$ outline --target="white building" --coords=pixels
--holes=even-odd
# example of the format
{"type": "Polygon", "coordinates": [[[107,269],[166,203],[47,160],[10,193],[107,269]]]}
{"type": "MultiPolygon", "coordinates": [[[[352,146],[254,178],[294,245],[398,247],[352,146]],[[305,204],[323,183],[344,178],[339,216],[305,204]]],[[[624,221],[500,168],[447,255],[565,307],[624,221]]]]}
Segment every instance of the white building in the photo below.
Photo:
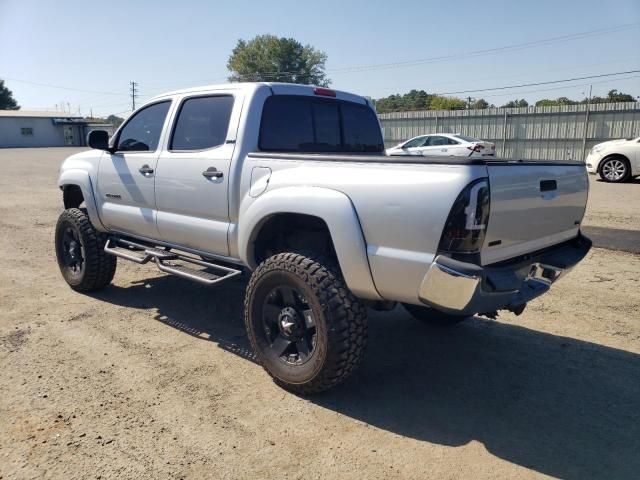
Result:
{"type": "Polygon", "coordinates": [[[0,148],[25,147],[85,146],[88,133],[93,130],[106,130],[111,135],[114,129],[111,124],[91,124],[84,120],[81,116],[69,114],[64,112],[52,112],[13,110],[0,110],[0,148]]]}

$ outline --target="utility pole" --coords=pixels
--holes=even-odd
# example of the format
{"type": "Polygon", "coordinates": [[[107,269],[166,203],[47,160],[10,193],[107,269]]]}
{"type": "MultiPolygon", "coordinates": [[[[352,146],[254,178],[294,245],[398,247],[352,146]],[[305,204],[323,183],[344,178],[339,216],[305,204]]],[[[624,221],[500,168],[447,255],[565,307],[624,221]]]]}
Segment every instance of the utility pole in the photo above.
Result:
{"type": "Polygon", "coordinates": [[[588,101],[586,107],[585,111],[584,128],[584,132],[582,146],[582,161],[586,161],[586,144],[587,140],[588,128],[590,109],[590,105],[592,97],[592,85],[590,85],[588,101]]]}
{"type": "Polygon", "coordinates": [[[137,86],[138,88],[138,83],[134,81],[130,81],[130,92],[132,103],[132,111],[134,111],[136,107],[135,104],[136,99],[138,95],[138,91],[137,86]]]}

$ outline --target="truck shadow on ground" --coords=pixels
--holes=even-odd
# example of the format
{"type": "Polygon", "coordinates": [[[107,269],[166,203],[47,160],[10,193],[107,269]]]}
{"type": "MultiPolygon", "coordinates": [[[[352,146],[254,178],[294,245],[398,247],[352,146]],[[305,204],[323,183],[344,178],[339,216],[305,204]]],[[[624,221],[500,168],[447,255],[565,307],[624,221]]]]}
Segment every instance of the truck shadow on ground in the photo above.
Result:
{"type": "MultiPolygon", "coordinates": [[[[387,431],[417,440],[450,446],[459,446],[475,440],[497,457],[544,474],[567,479],[602,478],[638,478],[640,470],[640,355],[591,343],[545,333],[514,325],[476,318],[449,329],[432,328],[411,319],[402,308],[386,313],[371,312],[368,350],[363,365],[347,383],[329,392],[309,398],[313,403],[387,431]]],[[[125,288],[113,286],[94,296],[100,300],[133,308],[157,308],[156,319],[193,336],[208,339],[250,361],[255,361],[246,337],[242,320],[244,284],[241,280],[211,290],[173,277],[162,276],[133,284],[125,288]]],[[[559,317],[540,321],[563,321],[559,317]]]]}

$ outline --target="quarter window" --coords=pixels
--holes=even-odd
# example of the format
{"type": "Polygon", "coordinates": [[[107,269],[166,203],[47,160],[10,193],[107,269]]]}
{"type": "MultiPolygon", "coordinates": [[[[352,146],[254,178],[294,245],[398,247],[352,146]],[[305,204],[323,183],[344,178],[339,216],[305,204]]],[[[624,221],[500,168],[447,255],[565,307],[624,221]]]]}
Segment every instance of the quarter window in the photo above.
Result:
{"type": "Polygon", "coordinates": [[[165,101],[148,106],[137,112],[134,115],[124,126],[119,135],[117,151],[155,151],[158,146],[160,137],[162,130],[171,101],[165,101]]]}
{"type": "Polygon", "coordinates": [[[197,97],[185,100],[180,109],[170,145],[170,150],[180,150],[184,151],[208,149],[225,143],[234,101],[233,97],[229,95],[223,96],[197,97]]]}

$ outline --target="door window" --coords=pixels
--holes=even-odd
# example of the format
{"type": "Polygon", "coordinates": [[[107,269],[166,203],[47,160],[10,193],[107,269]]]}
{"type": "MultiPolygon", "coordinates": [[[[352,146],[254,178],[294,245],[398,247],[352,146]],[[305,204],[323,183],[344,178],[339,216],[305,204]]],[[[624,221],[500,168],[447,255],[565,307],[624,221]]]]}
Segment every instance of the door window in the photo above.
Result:
{"type": "Polygon", "coordinates": [[[170,145],[170,150],[176,150],[187,151],[209,149],[224,144],[226,140],[234,99],[230,94],[222,96],[196,97],[185,100],[180,109],[176,122],[170,145]]]}
{"type": "Polygon", "coordinates": [[[119,134],[117,150],[120,151],[140,152],[145,151],[155,151],[158,146],[160,137],[167,113],[170,105],[170,101],[164,101],[148,106],[137,112],[134,115],[124,126],[119,134]]]}
{"type": "Polygon", "coordinates": [[[449,140],[447,137],[437,136],[430,136],[429,139],[428,146],[438,146],[449,145],[449,140]]]}
{"type": "Polygon", "coordinates": [[[420,147],[424,146],[427,142],[429,137],[418,137],[405,143],[402,148],[409,148],[420,147]]]}

